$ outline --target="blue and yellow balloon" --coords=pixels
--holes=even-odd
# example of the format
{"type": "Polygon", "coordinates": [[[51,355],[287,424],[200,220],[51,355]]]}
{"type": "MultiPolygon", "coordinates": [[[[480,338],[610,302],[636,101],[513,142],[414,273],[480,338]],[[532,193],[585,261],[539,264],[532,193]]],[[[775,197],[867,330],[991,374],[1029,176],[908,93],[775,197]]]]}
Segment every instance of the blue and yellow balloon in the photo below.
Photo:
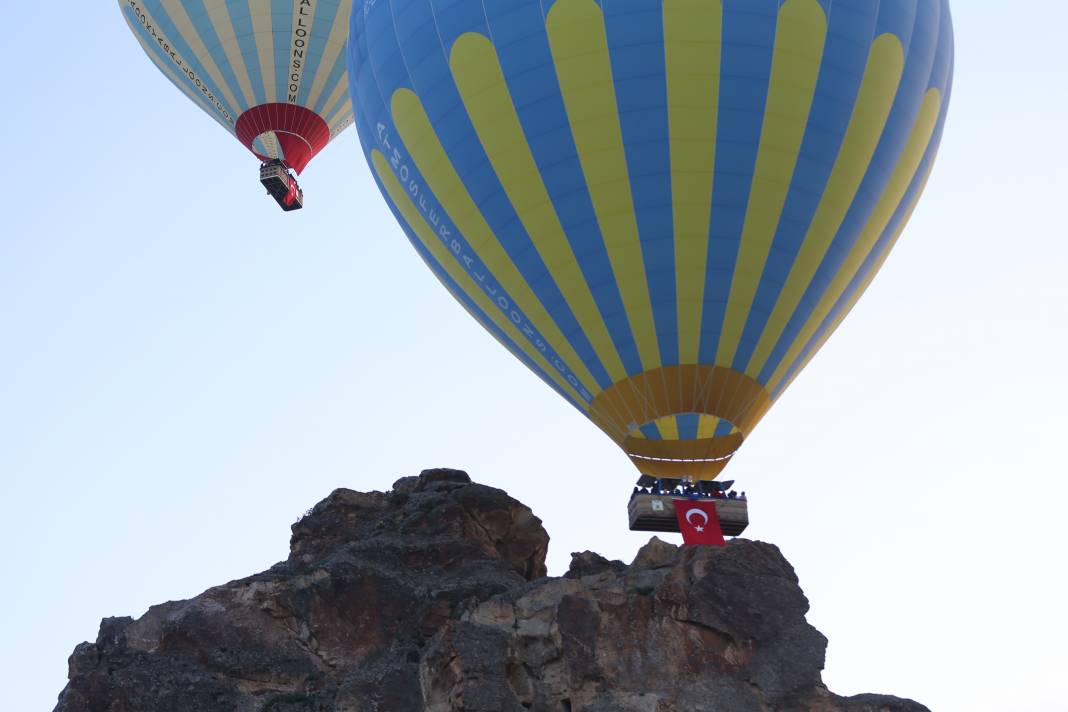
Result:
{"type": "Polygon", "coordinates": [[[349,80],[362,147],[384,195],[415,248],[454,297],[509,350],[620,445],[641,472],[656,476],[714,478],[782,392],[843,319],[877,272],[908,220],[933,166],[950,92],[954,43],[947,0],[777,0],[505,0],[445,3],[428,0],[368,0],[354,6],[349,43],[349,80]]]}

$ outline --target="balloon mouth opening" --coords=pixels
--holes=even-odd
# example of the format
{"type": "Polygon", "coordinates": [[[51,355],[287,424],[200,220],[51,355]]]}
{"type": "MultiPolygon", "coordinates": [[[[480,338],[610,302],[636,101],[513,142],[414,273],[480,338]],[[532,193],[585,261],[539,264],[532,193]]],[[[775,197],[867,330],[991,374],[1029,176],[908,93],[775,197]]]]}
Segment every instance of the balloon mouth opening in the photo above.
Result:
{"type": "Polygon", "coordinates": [[[626,437],[621,445],[625,453],[640,472],[651,476],[676,478],[689,477],[699,480],[714,479],[727,465],[744,440],[740,431],[729,435],[681,440],[657,440],[634,437],[626,437]]]}
{"type": "Polygon", "coordinates": [[[714,479],[727,465],[744,438],[739,430],[730,420],[711,414],[690,411],[660,416],[640,425],[634,423],[628,424],[629,431],[622,444],[625,452],[641,473],[656,476],[685,476],[697,479],[714,479]]]}
{"type": "Polygon", "coordinates": [[[677,463],[705,463],[724,462],[728,461],[733,457],[733,453],[724,456],[703,458],[681,458],[659,457],[630,453],[628,455],[633,459],[654,462],[677,463]]]}
{"type": "Polygon", "coordinates": [[[595,396],[590,407],[590,418],[618,444],[640,472],[657,477],[692,477],[696,479],[714,479],[727,464],[734,453],[771,405],[771,398],[763,385],[743,373],[729,368],[707,364],[683,364],[656,368],[622,379],[595,396]]]}
{"type": "Polygon", "coordinates": [[[263,159],[278,159],[283,161],[288,168],[296,170],[297,166],[303,166],[315,150],[305,137],[294,132],[278,129],[271,129],[258,134],[253,141],[253,149],[257,156],[263,159]]]}
{"type": "MultiPolygon", "coordinates": [[[[256,140],[263,139],[265,144],[270,141],[275,143],[275,150],[280,151],[284,150],[277,146],[278,135],[283,135],[291,136],[300,141],[308,150],[314,149],[309,141],[301,135],[293,132],[279,129],[280,130],[269,130],[257,135],[256,140]]],[[[271,157],[284,158],[284,156],[273,156],[271,157]]]]}
{"type": "Polygon", "coordinates": [[[301,105],[275,102],[255,106],[245,111],[239,116],[234,128],[235,134],[241,142],[261,159],[278,158],[284,162],[299,175],[311,158],[329,142],[330,132],[326,122],[316,113],[301,105]]]}
{"type": "Polygon", "coordinates": [[[274,131],[266,131],[257,135],[253,140],[253,149],[256,154],[262,158],[273,159],[283,159],[282,151],[278,143],[277,137],[274,131]]]}

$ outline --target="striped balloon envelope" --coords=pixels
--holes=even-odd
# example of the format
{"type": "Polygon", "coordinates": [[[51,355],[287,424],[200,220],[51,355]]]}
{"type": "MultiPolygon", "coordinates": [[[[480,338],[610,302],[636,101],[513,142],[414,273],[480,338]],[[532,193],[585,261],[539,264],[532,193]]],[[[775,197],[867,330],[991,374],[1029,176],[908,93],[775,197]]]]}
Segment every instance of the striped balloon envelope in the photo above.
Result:
{"type": "Polygon", "coordinates": [[[362,147],[384,195],[414,247],[452,295],[508,349],[615,441],[643,474],[713,479],[779,396],[849,311],[882,264],[915,207],[935,158],[950,92],[954,44],[947,0],[587,0],[367,0],[355,7],[348,49],[350,81],[362,147]]]}
{"type": "Polygon", "coordinates": [[[348,91],[345,50],[352,0],[119,0],[123,15],[147,55],[174,85],[262,160],[279,158],[299,174],[315,154],[353,121],[348,91]]]}

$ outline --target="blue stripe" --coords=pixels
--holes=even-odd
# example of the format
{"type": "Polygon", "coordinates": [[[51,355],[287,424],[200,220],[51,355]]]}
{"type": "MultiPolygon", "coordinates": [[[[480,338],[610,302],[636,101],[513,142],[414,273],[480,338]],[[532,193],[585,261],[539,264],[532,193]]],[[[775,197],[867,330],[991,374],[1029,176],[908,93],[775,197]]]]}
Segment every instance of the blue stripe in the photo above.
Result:
{"type": "MultiPolygon", "coordinates": [[[[244,93],[237,80],[236,75],[222,47],[222,43],[217,34],[202,0],[186,0],[183,4],[194,28],[229,88],[236,101],[241,101],[244,93]]],[[[249,108],[249,104],[244,104],[239,107],[243,111],[249,108]]],[[[251,101],[249,96],[245,101],[251,101]]]]}
{"type": "Polygon", "coordinates": [[[732,365],[738,371],[745,372],[820,204],[852,115],[866,64],[876,20],[878,6],[867,0],[838,0],[830,17],[825,47],[809,118],[798,159],[774,239],[732,365]]]}
{"type": "Polygon", "coordinates": [[[861,234],[896,167],[914,124],[932,69],[937,47],[937,18],[940,8],[932,3],[924,3],[918,15],[913,3],[881,3],[878,28],[893,28],[901,32],[907,20],[910,24],[904,34],[898,34],[907,50],[904,72],[882,136],[856,197],[831,245],[758,378],[761,383],[767,383],[821,299],[853,245],[861,234]]]}
{"type": "Polygon", "coordinates": [[[910,186],[887,228],[841,297],[803,350],[788,369],[772,397],[777,398],[790,382],[796,373],[854,297],[875,265],[878,257],[887,247],[887,243],[897,232],[921,186],[937,155],[950,102],[952,86],[954,43],[952,29],[952,22],[947,0],[942,0],[938,26],[938,47],[928,86],[930,88],[939,88],[943,93],[941,114],[924,157],[910,186]]]}
{"type": "Polygon", "coordinates": [[[266,97],[258,51],[256,45],[248,0],[226,0],[227,7],[252,88],[256,105],[266,103],[266,97]]]}
{"type": "Polygon", "coordinates": [[[602,388],[611,386],[611,380],[515,212],[486,155],[465,111],[438,36],[446,38],[447,48],[473,23],[479,23],[474,29],[488,34],[488,29],[478,21],[482,18],[481,9],[466,3],[455,3],[455,12],[440,11],[432,16],[423,0],[409,0],[396,5],[395,20],[396,33],[405,49],[403,54],[411,80],[451,161],[494,234],[536,296],[602,388]],[[406,52],[410,47],[415,55],[406,52]]]}
{"type": "MultiPolygon", "coordinates": [[[[174,23],[159,0],[145,0],[144,4],[149,13],[154,16],[160,30],[165,34],[189,67],[193,69],[199,79],[214,95],[222,107],[228,112],[235,122],[239,114],[225,99],[185,39],[178,31],[174,23]]],[[[159,44],[139,21],[135,20],[134,25],[160,57],[164,59],[167,66],[175,66],[172,58],[163,51],[159,44]]],[[[192,80],[187,81],[196,93],[202,93],[192,80]]]]}
{"type": "Polygon", "coordinates": [[[716,437],[721,437],[729,435],[734,428],[732,423],[725,419],[721,419],[717,425],[713,435],[716,437]]]}
{"type": "Polygon", "coordinates": [[[639,431],[643,434],[646,439],[655,440],[661,440],[661,435],[658,428],[655,423],[647,423],[639,426],[639,431]]]}
{"type": "Polygon", "coordinates": [[[924,16],[934,20],[933,27],[937,28],[937,17],[939,9],[935,3],[930,0],[896,0],[891,3],[880,3],[879,14],[875,32],[875,36],[889,33],[898,36],[901,40],[907,56],[909,52],[911,38],[916,28],[925,24],[921,17],[924,12],[924,16]]]}
{"type": "Polygon", "coordinates": [[[771,396],[773,400],[777,399],[789,384],[799,369],[806,361],[827,334],[844,309],[848,308],[858,290],[862,289],[869,273],[875,268],[878,257],[887,247],[887,243],[894,235],[907,215],[909,207],[923,183],[924,178],[936,157],[945,121],[948,96],[943,101],[943,110],[930,144],[913,181],[889,224],[877,243],[833,308],[801,352],[784,374],[783,378],[771,396]]]}
{"type": "Polygon", "coordinates": [[[954,52],[953,24],[948,0],[941,0],[941,11],[939,19],[939,35],[938,46],[929,87],[941,89],[943,96],[943,118],[950,99],[953,76],[954,52]]]}
{"type": "Polygon", "coordinates": [[[714,364],[739,248],[759,145],[772,63],[778,6],[776,0],[751,0],[744,3],[725,3],[724,10],[719,108],[709,241],[699,357],[699,363],[714,364]]]}
{"type": "Polygon", "coordinates": [[[277,98],[278,102],[285,102],[288,96],[288,89],[290,70],[292,21],[293,17],[291,0],[271,0],[272,14],[272,36],[275,64],[275,74],[277,98]]]}
{"type": "MultiPolygon", "coordinates": [[[[592,204],[559,87],[540,6],[515,0],[505,0],[494,4],[490,13],[493,35],[502,66],[522,126],[540,174],[583,275],[627,374],[637,374],[643,370],[633,335],[592,204]]],[[[547,303],[551,314],[554,307],[547,303]]]]}
{"type": "Polygon", "coordinates": [[[662,365],[679,364],[675,258],[665,56],[663,41],[663,11],[658,3],[651,4],[644,0],[617,0],[605,6],[605,19],[615,88],[633,201],[662,365]]]}
{"type": "MultiPolygon", "coordinates": [[[[418,184],[427,205],[441,206],[418,169],[411,162],[393,123],[388,108],[390,98],[383,95],[381,87],[396,87],[408,85],[408,79],[397,42],[400,33],[369,30],[369,35],[377,41],[369,50],[375,81],[354,83],[352,87],[359,92],[356,102],[368,116],[375,116],[374,121],[368,121],[367,126],[383,125],[390,147],[382,147],[383,153],[390,157],[392,148],[396,150],[409,167],[409,180],[418,184]],[[375,95],[369,94],[367,90],[372,84],[379,93],[375,95]]],[[[512,298],[496,280],[477,256],[476,252],[447,216],[443,216],[440,223],[449,229],[449,245],[460,253],[469,257],[471,262],[463,262],[461,266],[471,274],[487,275],[485,283],[487,292],[495,300],[505,299],[509,306],[501,310],[509,314],[514,311],[520,314],[524,323],[530,322],[515,306],[512,298]]],[[[573,379],[577,385],[576,390],[588,389],[566,366],[562,371],[567,379],[573,379]]],[[[374,13],[367,18],[372,23],[391,22],[389,17],[383,13],[374,13]]],[[[544,350],[550,363],[563,361],[550,347],[544,350]]],[[[530,339],[532,343],[546,341],[534,326],[530,339]]],[[[376,131],[373,135],[381,142],[381,135],[376,131]]],[[[398,23],[403,15],[398,11],[398,23]]],[[[476,194],[475,202],[481,202],[476,194]]]]}
{"type": "Polygon", "coordinates": [[[694,413],[679,414],[676,418],[680,440],[692,440],[697,438],[700,416],[694,413]]]}
{"type": "Polygon", "coordinates": [[[340,7],[337,2],[327,2],[320,0],[316,10],[314,20],[310,29],[303,60],[303,70],[301,86],[297,98],[297,103],[301,105],[307,105],[309,94],[320,65],[330,33],[340,7]]]}

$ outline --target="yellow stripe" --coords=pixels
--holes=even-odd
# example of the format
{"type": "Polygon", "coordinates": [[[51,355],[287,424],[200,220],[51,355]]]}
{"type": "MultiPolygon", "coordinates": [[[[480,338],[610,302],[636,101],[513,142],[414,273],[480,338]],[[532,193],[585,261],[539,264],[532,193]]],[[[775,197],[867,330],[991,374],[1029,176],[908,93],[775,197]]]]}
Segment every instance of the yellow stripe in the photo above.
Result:
{"type": "Polygon", "coordinates": [[[275,38],[273,32],[271,2],[250,3],[250,13],[254,31],[254,39],[258,55],[265,99],[265,103],[274,103],[279,101],[277,89],[274,48],[275,38]]]}
{"type": "Polygon", "coordinates": [[[214,30],[236,78],[243,95],[243,103],[234,109],[243,110],[252,106],[255,100],[253,90],[249,79],[249,75],[226,3],[222,2],[205,2],[205,7],[214,30]]]}
{"type": "Polygon", "coordinates": [[[591,199],[644,370],[660,367],[660,355],[630,185],[602,12],[594,0],[559,0],[549,11],[546,26],[559,84],[591,199]]]}
{"type": "Polygon", "coordinates": [[[680,440],[676,416],[671,415],[660,418],[655,422],[660,432],[662,440],[680,440]]]}
{"type": "Polygon", "coordinates": [[[790,378],[786,383],[783,389],[787,388],[827,340],[836,330],[838,326],[850,312],[872,281],[893,248],[908,222],[925,188],[933,167],[932,161],[906,211],[901,222],[895,230],[894,234],[877,257],[844,308],[837,314],[827,330],[820,337],[798,368],[794,370],[790,378]]]}
{"type": "Polygon", "coordinates": [[[351,12],[352,0],[343,0],[339,5],[337,17],[326,42],[323,48],[323,53],[309,93],[306,105],[310,108],[315,106],[323,91],[328,88],[325,85],[330,73],[340,54],[345,49],[349,28],[348,18],[351,12]]]}
{"type": "MultiPolygon", "coordinates": [[[[324,117],[327,121],[328,126],[334,131],[337,125],[351,116],[353,110],[351,100],[341,105],[332,117],[324,117]]],[[[328,111],[332,107],[336,105],[343,95],[348,93],[348,84],[344,74],[342,79],[335,88],[327,101],[323,105],[324,111],[328,111]]]]}
{"type": "Polygon", "coordinates": [[[697,363],[698,356],[705,283],[717,125],[722,33],[722,5],[720,0],[665,0],[663,12],[670,146],[680,363],[697,363]]]}
{"type": "Polygon", "coordinates": [[[339,111],[337,115],[342,117],[340,121],[328,124],[330,128],[330,135],[332,139],[339,134],[346,128],[354,123],[354,118],[350,111],[347,115],[343,115],[343,112],[339,111]]]}
{"type": "Polygon", "coordinates": [[[871,48],[865,72],[846,134],[818,208],[746,370],[747,374],[754,378],[760,373],[839,230],[862,182],[878,144],[894,101],[904,66],[904,53],[899,39],[890,33],[877,38],[871,48]]]}
{"type": "Polygon", "coordinates": [[[272,131],[269,131],[259,135],[259,138],[263,141],[266,151],[266,155],[271,158],[281,158],[281,152],[278,145],[276,132],[272,131]]]}
{"type": "Polygon", "coordinates": [[[779,12],[770,82],[758,152],[740,245],[716,357],[717,364],[731,367],[778,224],[801,146],[818,77],[827,25],[825,15],[817,0],[787,0],[779,12]]]}
{"type": "Polygon", "coordinates": [[[546,341],[573,370],[575,374],[594,395],[600,390],[597,383],[505,251],[462,182],[432,126],[418,97],[409,89],[399,89],[393,94],[392,111],[394,121],[404,143],[423,176],[446,212],[493,275],[542,334],[546,341]]]}
{"type": "Polygon", "coordinates": [[[450,61],[454,77],[473,125],[507,195],[535,247],[612,381],[616,382],[626,377],[625,369],[574,254],[543,182],[520,123],[493,45],[482,35],[469,33],[460,37],[453,47],[450,61]]]}
{"type": "Polygon", "coordinates": [[[909,137],[892,175],[865,226],[833,280],[769,381],[768,390],[774,392],[790,365],[796,359],[822,323],[854,277],[892,218],[915,175],[926,151],[937,122],[941,107],[941,92],[936,88],[931,88],[927,92],[909,137]]]}
{"type": "MultiPolygon", "coordinates": [[[[657,431],[661,440],[680,440],[677,426],[676,417],[672,415],[662,417],[650,423],[657,431]]],[[[645,435],[640,429],[636,429],[627,434],[629,437],[642,439],[646,439],[645,435]]]]}
{"type": "Polygon", "coordinates": [[[231,107],[239,113],[248,107],[237,102],[227,83],[223,79],[221,73],[200,37],[181,2],[177,0],[163,0],[163,6],[173,22],[179,33],[188,44],[214,84],[217,92],[224,97],[231,107]]]}
{"type": "Polygon", "coordinates": [[[372,162],[378,176],[392,201],[420,241],[437,262],[460,287],[468,298],[476,304],[494,323],[501,331],[509,336],[517,346],[578,404],[585,410],[588,405],[555,368],[550,365],[545,359],[491,301],[485,293],[460,266],[451,252],[437,237],[396,177],[390,169],[388,162],[378,149],[372,151],[372,162]]]}
{"type": "Polygon", "coordinates": [[[699,418],[697,434],[697,439],[706,439],[711,438],[715,435],[715,431],[719,424],[720,418],[713,416],[701,414],[699,418]]]}

